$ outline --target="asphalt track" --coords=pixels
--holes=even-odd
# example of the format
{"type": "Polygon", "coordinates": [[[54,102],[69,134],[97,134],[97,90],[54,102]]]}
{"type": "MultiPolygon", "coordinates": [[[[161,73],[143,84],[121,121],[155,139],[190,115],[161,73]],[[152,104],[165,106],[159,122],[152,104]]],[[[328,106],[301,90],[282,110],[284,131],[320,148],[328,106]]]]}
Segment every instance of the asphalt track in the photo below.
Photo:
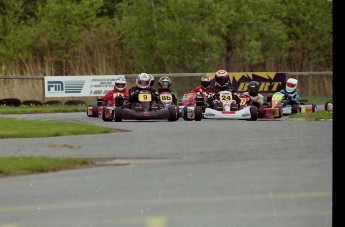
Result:
{"type": "Polygon", "coordinates": [[[83,113],[11,115],[11,117],[90,123],[110,127],[119,131],[109,134],[27,139],[0,139],[0,156],[24,156],[41,155],[59,157],[76,157],[99,158],[102,164],[98,167],[24,176],[0,178],[0,227],[108,226],[181,227],[225,227],[232,226],[279,227],[332,226],[332,121],[311,121],[286,119],[249,121],[235,120],[207,120],[186,122],[181,119],[177,122],[159,121],[144,121],[104,122],[99,118],[90,118],[83,113]]]}

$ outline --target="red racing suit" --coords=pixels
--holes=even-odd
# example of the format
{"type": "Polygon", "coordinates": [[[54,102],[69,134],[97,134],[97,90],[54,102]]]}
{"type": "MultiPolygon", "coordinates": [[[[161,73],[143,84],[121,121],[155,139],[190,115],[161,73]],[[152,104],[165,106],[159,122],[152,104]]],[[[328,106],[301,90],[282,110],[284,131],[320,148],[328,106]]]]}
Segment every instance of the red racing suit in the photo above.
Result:
{"type": "Polygon", "coordinates": [[[210,90],[211,89],[203,88],[202,86],[198,86],[190,90],[190,92],[200,93],[203,97],[205,97],[209,94],[210,90]]]}
{"type": "Polygon", "coordinates": [[[107,103],[106,104],[107,106],[111,106],[114,105],[114,100],[116,96],[121,95],[126,99],[128,98],[129,94],[127,89],[126,88],[121,91],[118,91],[118,90],[114,88],[114,89],[109,91],[103,98],[103,101],[107,103]]]}

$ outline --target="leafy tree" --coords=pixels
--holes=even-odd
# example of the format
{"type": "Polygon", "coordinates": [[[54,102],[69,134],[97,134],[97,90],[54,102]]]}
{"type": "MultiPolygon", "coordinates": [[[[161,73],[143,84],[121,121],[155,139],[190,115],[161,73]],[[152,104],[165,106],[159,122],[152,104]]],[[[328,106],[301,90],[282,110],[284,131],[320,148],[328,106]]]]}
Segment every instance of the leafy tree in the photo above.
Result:
{"type": "Polygon", "coordinates": [[[223,21],[225,20],[224,13],[226,9],[220,4],[207,0],[176,0],[154,1],[139,0],[137,1],[124,1],[121,5],[121,15],[120,26],[123,38],[130,56],[136,68],[140,71],[161,72],[194,72],[206,70],[211,62],[216,61],[219,57],[220,53],[224,48],[224,44],[218,33],[225,29],[223,21]]]}

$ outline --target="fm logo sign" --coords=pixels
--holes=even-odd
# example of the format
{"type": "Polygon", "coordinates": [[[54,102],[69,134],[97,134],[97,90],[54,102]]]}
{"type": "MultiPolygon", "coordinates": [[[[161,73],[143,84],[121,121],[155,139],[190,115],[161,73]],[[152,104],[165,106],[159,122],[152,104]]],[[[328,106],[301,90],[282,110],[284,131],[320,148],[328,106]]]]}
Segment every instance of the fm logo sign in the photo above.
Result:
{"type": "Polygon", "coordinates": [[[61,92],[65,90],[64,89],[63,82],[61,81],[48,81],[47,84],[47,88],[48,92],[61,91],[61,92]]]}

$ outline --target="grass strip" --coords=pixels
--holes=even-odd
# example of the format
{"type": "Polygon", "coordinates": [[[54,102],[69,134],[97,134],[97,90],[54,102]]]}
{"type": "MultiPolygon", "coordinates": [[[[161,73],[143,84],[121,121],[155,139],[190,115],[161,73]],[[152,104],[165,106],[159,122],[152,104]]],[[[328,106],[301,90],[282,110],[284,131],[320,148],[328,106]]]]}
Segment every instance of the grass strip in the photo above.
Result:
{"type": "Polygon", "coordinates": [[[288,115],[288,118],[297,119],[299,118],[308,120],[315,121],[329,119],[333,119],[333,111],[315,111],[317,112],[307,113],[300,113],[288,115]]]}
{"type": "Polygon", "coordinates": [[[0,114],[25,114],[46,113],[58,113],[79,112],[85,112],[86,114],[86,106],[84,105],[77,105],[73,106],[63,105],[44,105],[40,106],[32,105],[22,105],[18,107],[15,107],[3,105],[4,106],[0,106],[0,114]]]}
{"type": "Polygon", "coordinates": [[[7,138],[34,138],[47,137],[62,136],[81,135],[90,134],[109,133],[113,131],[109,128],[105,127],[86,124],[78,123],[59,122],[55,121],[32,120],[28,120],[9,118],[0,118],[0,139],[7,138]]]}
{"type": "Polygon", "coordinates": [[[71,158],[54,158],[39,156],[35,157],[29,156],[24,157],[4,157],[0,158],[0,176],[10,176],[27,174],[49,172],[63,170],[68,169],[72,169],[92,164],[92,162],[88,160],[83,159],[71,158]]]}

